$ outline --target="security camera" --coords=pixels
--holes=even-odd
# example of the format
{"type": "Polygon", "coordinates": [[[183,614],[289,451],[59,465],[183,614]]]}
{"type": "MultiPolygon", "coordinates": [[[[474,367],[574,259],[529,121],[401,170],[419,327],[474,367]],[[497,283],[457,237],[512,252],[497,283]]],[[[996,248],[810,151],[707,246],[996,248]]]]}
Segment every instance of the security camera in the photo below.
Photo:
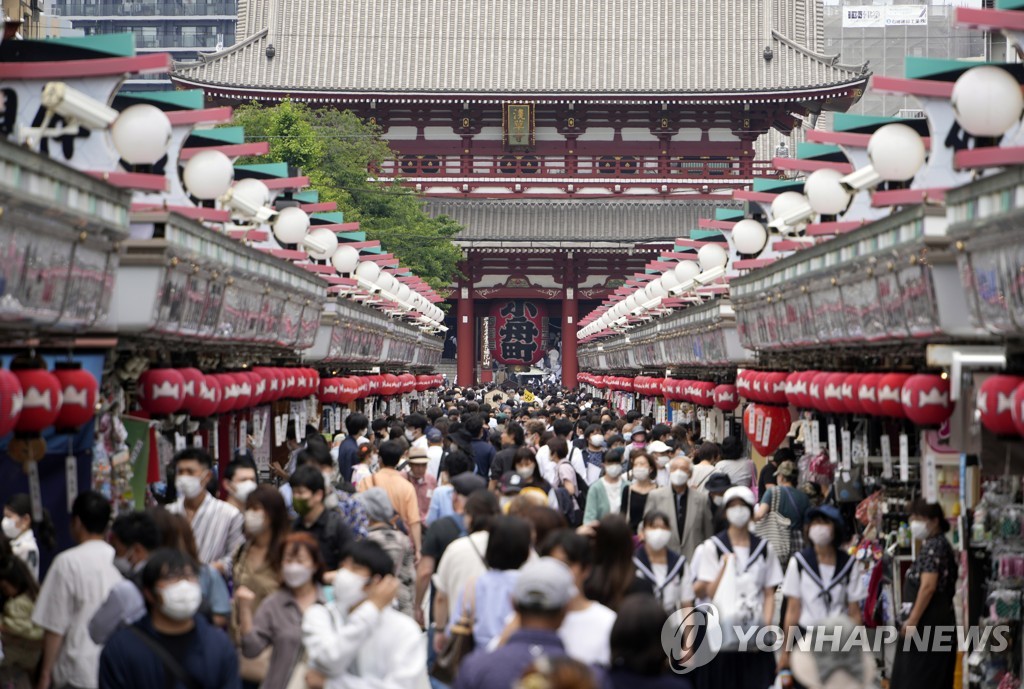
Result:
{"type": "Polygon", "coordinates": [[[695,279],[692,278],[673,287],[669,291],[672,296],[678,296],[686,293],[692,290],[695,286],[695,279]]]}
{"type": "Polygon", "coordinates": [[[721,266],[717,266],[704,271],[703,271],[693,279],[697,284],[702,286],[710,284],[725,275],[725,268],[721,266]]]}
{"type": "Polygon", "coordinates": [[[357,276],[357,282],[359,286],[371,295],[374,295],[382,293],[382,288],[378,285],[363,278],[357,276]]]}
{"type": "Polygon", "coordinates": [[[267,206],[254,204],[249,200],[240,195],[234,193],[233,187],[225,193],[221,200],[228,208],[236,214],[257,224],[261,224],[266,222],[277,215],[277,211],[267,206]]]}
{"type": "Polygon", "coordinates": [[[82,127],[98,130],[108,129],[119,116],[118,111],[61,82],[50,82],[44,87],[40,102],[46,113],[39,126],[28,127],[22,126],[18,128],[18,141],[35,146],[41,139],[80,134],[82,127]],[[59,116],[66,122],[61,126],[51,126],[53,119],[59,116]]]}
{"type": "Polygon", "coordinates": [[[810,221],[816,214],[813,208],[808,204],[802,204],[794,209],[769,223],[768,226],[781,232],[785,232],[789,228],[798,228],[810,221]]]}
{"type": "Polygon", "coordinates": [[[848,192],[853,193],[872,188],[878,185],[883,180],[872,165],[868,165],[853,172],[841,178],[839,182],[848,192]]]}

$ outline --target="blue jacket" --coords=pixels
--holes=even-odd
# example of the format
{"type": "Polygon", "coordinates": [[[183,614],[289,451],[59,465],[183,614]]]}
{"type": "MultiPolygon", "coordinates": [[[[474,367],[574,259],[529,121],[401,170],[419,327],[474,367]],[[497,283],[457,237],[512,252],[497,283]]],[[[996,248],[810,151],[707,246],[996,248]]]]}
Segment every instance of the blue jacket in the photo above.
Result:
{"type": "MultiPolygon", "coordinates": [[[[181,636],[169,637],[154,631],[149,614],[133,626],[157,640],[178,659],[185,670],[204,689],[241,689],[237,652],[225,632],[213,626],[201,615],[196,616],[193,630],[181,636]]],[[[166,685],[164,665],[153,650],[129,627],[118,630],[112,635],[103,650],[100,658],[99,689],[163,689],[166,685]]],[[[179,681],[174,689],[185,689],[179,681]]]]}
{"type": "Polygon", "coordinates": [[[475,472],[485,478],[489,478],[491,465],[496,453],[494,446],[489,441],[479,438],[471,441],[471,446],[476,467],[475,472]]]}
{"type": "Polygon", "coordinates": [[[351,482],[352,477],[353,467],[357,462],[358,458],[358,442],[351,436],[347,436],[338,447],[338,463],[339,473],[345,482],[351,482]]]}

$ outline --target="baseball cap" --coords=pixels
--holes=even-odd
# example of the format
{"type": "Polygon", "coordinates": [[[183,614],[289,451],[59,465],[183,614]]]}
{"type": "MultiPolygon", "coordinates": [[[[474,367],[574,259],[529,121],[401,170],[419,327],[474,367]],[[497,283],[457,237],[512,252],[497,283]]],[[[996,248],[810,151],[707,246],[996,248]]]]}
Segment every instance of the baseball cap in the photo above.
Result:
{"type": "Polygon", "coordinates": [[[522,490],[524,481],[518,473],[514,472],[507,472],[501,477],[500,490],[503,495],[516,495],[522,490]]]}
{"type": "Polygon", "coordinates": [[[465,472],[455,476],[451,479],[451,483],[455,491],[460,495],[467,496],[478,490],[482,490],[487,488],[487,481],[482,477],[472,472],[465,472]]]}
{"type": "Polygon", "coordinates": [[[723,500],[723,505],[728,505],[730,501],[737,499],[741,500],[753,509],[756,505],[756,501],[751,489],[745,486],[733,486],[724,493],[723,500]]]}
{"type": "Polygon", "coordinates": [[[409,450],[408,459],[408,463],[415,464],[425,464],[429,461],[427,453],[425,449],[418,447],[414,447],[409,450]]]}
{"type": "Polygon", "coordinates": [[[549,557],[542,557],[523,565],[513,590],[513,600],[519,608],[530,611],[553,612],[563,610],[576,594],[575,580],[571,571],[562,561],[549,557]]]}
{"type": "Polygon", "coordinates": [[[434,427],[429,427],[426,432],[425,435],[429,443],[436,443],[441,441],[443,437],[442,432],[438,429],[434,427]]]}
{"type": "Polygon", "coordinates": [[[663,442],[659,440],[660,441],[655,441],[649,444],[646,449],[650,452],[655,453],[666,453],[671,451],[671,449],[668,445],[663,442]]]}

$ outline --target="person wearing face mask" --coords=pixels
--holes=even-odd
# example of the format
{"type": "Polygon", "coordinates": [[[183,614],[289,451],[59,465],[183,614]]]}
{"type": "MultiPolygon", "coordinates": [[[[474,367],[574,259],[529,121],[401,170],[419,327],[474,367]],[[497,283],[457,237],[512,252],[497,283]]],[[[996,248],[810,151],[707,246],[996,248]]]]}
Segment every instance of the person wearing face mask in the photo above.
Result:
{"type": "Polygon", "coordinates": [[[700,568],[694,588],[696,597],[709,599],[722,611],[723,650],[708,664],[702,668],[697,678],[699,687],[710,689],[760,689],[773,683],[775,676],[775,658],[773,653],[749,648],[741,651],[734,627],[742,627],[748,630],[770,625],[773,619],[776,587],[784,580],[781,565],[770,543],[751,532],[749,527],[756,502],[752,490],[745,486],[734,486],[724,494],[724,505],[729,527],[706,541],[702,550],[700,568]]]}
{"type": "Polygon", "coordinates": [[[98,683],[99,689],[129,689],[183,686],[198,689],[241,689],[237,655],[227,636],[212,626],[198,612],[202,598],[198,577],[199,564],[180,550],[158,549],[152,553],[142,573],[142,586],[148,614],[135,624],[115,632],[104,648],[99,661],[98,683]]]}
{"type": "Polygon", "coordinates": [[[323,503],[325,491],[325,486],[322,473],[314,466],[308,464],[298,467],[290,479],[294,497],[293,505],[299,516],[292,525],[295,532],[310,532],[320,544],[329,573],[327,579],[329,584],[333,571],[340,565],[345,553],[354,540],[352,533],[337,510],[327,510],[323,503]]]}
{"type": "MultiPolygon", "coordinates": [[[[647,499],[650,493],[657,487],[654,481],[654,465],[649,455],[645,452],[638,451],[633,453],[631,461],[631,469],[627,476],[628,483],[623,489],[620,511],[629,522],[632,532],[637,533],[639,526],[642,521],[647,499]]],[[[613,448],[610,452],[620,448],[613,448]]]]}
{"type": "Polygon", "coordinates": [[[692,606],[694,599],[690,569],[687,559],[668,547],[671,536],[669,517],[661,512],[650,512],[644,516],[642,533],[643,543],[637,550],[633,558],[637,578],[651,582],[655,596],[667,612],[671,613],[682,607],[692,606]]]}
{"type": "Polygon", "coordinates": [[[587,470],[587,479],[592,471],[595,476],[595,481],[589,481],[592,485],[601,474],[604,463],[604,457],[607,450],[607,445],[604,434],[601,431],[601,427],[595,424],[592,424],[585,429],[586,446],[582,453],[585,466],[587,470]]]}
{"type": "MultiPolygon", "coordinates": [[[[671,448],[661,441],[656,441],[647,446],[645,450],[654,463],[656,471],[653,481],[661,488],[670,485],[668,464],[671,460],[671,448]]],[[[630,446],[627,446],[627,458],[631,458],[633,450],[630,450],[630,446]]]]}
{"type": "Polygon", "coordinates": [[[406,418],[405,423],[406,428],[405,433],[406,440],[410,443],[410,448],[417,448],[426,451],[428,447],[428,441],[425,434],[429,424],[428,418],[420,414],[412,414],[406,418]]]}
{"type": "MultiPolygon", "coordinates": [[[[260,486],[248,496],[244,506],[245,541],[233,555],[233,581],[236,593],[233,606],[230,631],[232,639],[236,644],[240,643],[242,633],[240,628],[241,610],[239,594],[244,590],[247,598],[251,598],[255,609],[261,601],[279,588],[281,579],[280,545],[290,531],[289,519],[283,498],[277,490],[270,486],[260,486]]],[[[240,657],[240,672],[245,686],[254,689],[264,680],[270,656],[268,652],[260,657],[240,657]]]]}
{"type": "Polygon", "coordinates": [[[707,493],[709,500],[709,507],[712,513],[712,525],[713,533],[717,533],[728,528],[728,522],[725,515],[724,500],[724,493],[733,486],[726,474],[714,473],[708,477],[703,486],[703,491],[707,493]]]}
{"type": "Polygon", "coordinates": [[[88,630],[90,638],[98,645],[103,645],[117,629],[133,624],[145,615],[146,607],[141,588],[141,574],[152,552],[160,546],[160,534],[154,516],[147,512],[133,512],[118,517],[112,524],[109,539],[115,553],[114,564],[124,578],[115,584],[105,600],[89,621],[88,630]]]}
{"type": "Polygon", "coordinates": [[[357,540],[366,537],[368,526],[367,516],[360,503],[348,492],[338,487],[337,483],[338,479],[333,460],[327,453],[314,453],[306,463],[316,466],[323,474],[325,489],[324,505],[325,509],[339,512],[344,522],[357,540]]]}
{"type": "Polygon", "coordinates": [[[255,659],[269,654],[263,687],[286,687],[304,653],[302,645],[302,617],[314,604],[326,604],[322,589],[325,564],[317,542],[310,534],[298,533],[285,536],[278,546],[278,556],[282,564],[282,583],[258,604],[252,590],[242,587],[235,592],[239,610],[239,624],[242,656],[255,659]]]}
{"type": "Polygon", "coordinates": [[[11,495],[3,509],[2,529],[3,533],[10,543],[11,551],[28,566],[34,577],[38,580],[40,558],[36,534],[37,530],[44,546],[52,550],[56,546],[54,526],[48,510],[43,509],[43,520],[33,525],[30,495],[23,493],[11,495]]]}
{"type": "MultiPolygon", "coordinates": [[[[552,486],[542,476],[541,470],[536,458],[529,448],[520,448],[517,452],[515,458],[514,473],[518,475],[521,480],[519,487],[520,489],[530,486],[538,487],[543,490],[546,494],[550,494],[552,486]]],[[[503,477],[503,483],[507,483],[507,475],[503,477]]]]}
{"type": "Polygon", "coordinates": [[[688,559],[692,558],[693,552],[697,545],[711,537],[712,533],[712,525],[711,512],[708,506],[708,498],[705,493],[688,489],[691,467],[689,458],[681,456],[672,460],[667,467],[669,475],[669,485],[655,489],[648,497],[645,507],[645,515],[651,512],[661,512],[669,516],[671,539],[668,546],[688,559]]]}
{"type": "Polygon", "coordinates": [[[599,520],[609,513],[620,513],[623,497],[628,486],[628,482],[623,476],[623,450],[613,450],[607,452],[603,457],[603,477],[592,484],[588,492],[584,513],[583,522],[588,523],[599,520]]]}
{"type": "Polygon", "coordinates": [[[946,536],[950,526],[941,506],[918,498],[908,508],[911,533],[918,544],[916,557],[905,575],[903,586],[903,605],[898,615],[902,623],[900,629],[900,642],[897,646],[890,686],[894,689],[949,686],[953,679],[957,661],[956,644],[944,650],[920,649],[913,640],[919,638],[938,637],[938,630],[951,628],[956,624],[953,600],[957,583],[959,561],[946,536]]]}
{"type": "Polygon", "coordinates": [[[332,604],[311,606],[304,615],[302,626],[303,640],[310,670],[325,676],[324,687],[328,689],[356,686],[374,687],[378,689],[423,689],[428,687],[426,644],[420,627],[409,617],[395,610],[391,605],[400,585],[393,575],[394,563],[377,543],[363,541],[353,545],[335,579],[334,585],[335,599],[332,604]]]}
{"type": "Polygon", "coordinates": [[[429,460],[426,449],[413,447],[409,453],[405,475],[415,489],[421,522],[425,523],[429,511],[431,499],[437,487],[437,481],[435,477],[428,474],[427,467],[429,460]]]}
{"type": "Polygon", "coordinates": [[[243,516],[237,508],[209,494],[207,486],[212,479],[213,460],[210,454],[204,450],[192,447],[177,453],[173,461],[177,501],[166,508],[171,512],[184,515],[191,525],[201,562],[212,565],[223,576],[231,571],[231,555],[243,542],[243,516]]]}
{"type": "Polygon", "coordinates": [[[71,686],[86,689],[96,689],[100,648],[89,637],[87,625],[112,588],[124,578],[113,563],[115,551],[104,539],[112,509],[105,497],[93,490],[78,494],[73,504],[71,515],[71,533],[78,545],[57,555],[50,567],[41,587],[31,621],[44,630],[42,659],[36,689],[71,686]]]}
{"type": "MultiPolygon", "coordinates": [[[[810,509],[805,515],[806,533],[809,546],[791,556],[782,590],[786,598],[785,616],[782,624],[788,636],[792,636],[798,627],[804,630],[819,624],[826,619],[838,615],[848,615],[858,626],[861,622],[860,603],[867,595],[857,562],[841,547],[847,538],[844,521],[838,509],[830,504],[810,509]]],[[[790,653],[782,651],[778,664],[780,672],[789,668],[790,653]]]]}
{"type": "Polygon", "coordinates": [[[227,465],[224,474],[224,488],[227,495],[227,502],[240,511],[244,511],[246,498],[257,488],[257,468],[251,458],[247,455],[239,455],[227,465]]]}
{"type": "Polygon", "coordinates": [[[401,584],[397,598],[397,610],[411,617],[415,617],[413,608],[415,577],[415,568],[412,544],[408,536],[403,533],[394,526],[395,512],[385,491],[380,488],[373,488],[360,494],[357,499],[365,510],[369,520],[369,531],[367,539],[380,545],[396,565],[393,572],[401,584]]]}

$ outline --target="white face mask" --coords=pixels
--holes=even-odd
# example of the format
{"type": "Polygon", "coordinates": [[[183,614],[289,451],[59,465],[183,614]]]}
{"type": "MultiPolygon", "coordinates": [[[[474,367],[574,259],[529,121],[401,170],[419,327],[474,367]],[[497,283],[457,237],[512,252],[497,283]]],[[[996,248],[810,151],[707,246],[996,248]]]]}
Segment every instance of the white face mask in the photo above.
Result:
{"type": "Polygon", "coordinates": [[[591,446],[596,447],[600,447],[604,442],[604,436],[596,434],[589,437],[589,442],[591,446]]]}
{"type": "Polygon", "coordinates": [[[916,540],[922,540],[926,539],[929,533],[927,523],[923,521],[916,520],[912,520],[909,525],[912,536],[916,540]]]}
{"type": "Polygon", "coordinates": [[[415,440],[414,433],[410,430],[406,430],[405,433],[405,437],[407,440],[411,442],[415,440]]]}
{"type": "Polygon", "coordinates": [[[726,518],[731,525],[738,528],[744,527],[749,521],[751,514],[750,509],[746,506],[742,505],[736,505],[726,510],[726,518]]]}
{"type": "Polygon", "coordinates": [[[659,469],[664,468],[668,465],[670,459],[666,456],[655,456],[655,462],[659,469]]]}
{"type": "Polygon", "coordinates": [[[670,481],[672,485],[677,487],[685,485],[689,479],[689,474],[684,470],[675,470],[670,473],[670,481]]]}
{"type": "Polygon", "coordinates": [[[258,510],[247,510],[244,514],[244,524],[246,532],[254,536],[260,535],[266,529],[266,521],[265,512],[258,510]]]}
{"type": "Polygon", "coordinates": [[[0,528],[2,528],[3,533],[10,541],[16,538],[23,532],[17,525],[15,519],[10,517],[3,517],[2,522],[0,522],[0,528]]]}
{"type": "Polygon", "coordinates": [[[532,465],[528,467],[520,467],[516,469],[516,473],[525,480],[532,478],[534,474],[534,469],[532,465]]]}
{"type": "Polygon", "coordinates": [[[825,546],[831,544],[833,540],[833,530],[831,526],[826,524],[814,524],[809,527],[808,536],[811,542],[817,546],[825,546]]]}
{"type": "Polygon", "coordinates": [[[234,496],[239,502],[244,503],[247,498],[257,487],[257,482],[249,480],[245,480],[236,484],[233,492],[234,496]]]}
{"type": "Polygon", "coordinates": [[[719,506],[723,505],[724,497],[720,495],[715,495],[717,496],[713,496],[712,501],[715,506],[719,506]]]}
{"type": "Polygon", "coordinates": [[[610,464],[605,466],[605,472],[607,476],[613,479],[616,479],[622,474],[623,468],[621,464],[610,464]]]}
{"type": "Polygon", "coordinates": [[[346,568],[341,568],[336,573],[333,585],[335,603],[339,610],[346,614],[355,606],[366,598],[366,593],[364,589],[368,580],[346,568]]]}
{"type": "Polygon", "coordinates": [[[660,551],[666,547],[670,539],[671,535],[669,529],[657,528],[648,528],[644,530],[644,540],[651,549],[655,551],[660,551]]]}
{"type": "Polygon", "coordinates": [[[645,467],[638,467],[633,469],[632,474],[634,479],[638,481],[646,481],[650,476],[650,470],[645,467]]]}
{"type": "Polygon", "coordinates": [[[201,480],[197,477],[193,476],[178,476],[175,481],[175,488],[178,493],[187,499],[193,499],[201,494],[203,489],[201,480]]]}
{"type": "Polygon", "coordinates": [[[173,620],[182,621],[193,617],[198,611],[202,601],[202,593],[198,583],[187,580],[180,580],[160,590],[161,604],[161,610],[165,615],[173,620]]]}
{"type": "Polygon", "coordinates": [[[300,563],[285,563],[282,568],[282,577],[285,584],[290,588],[295,589],[301,587],[311,580],[313,573],[312,569],[300,563]]]}

